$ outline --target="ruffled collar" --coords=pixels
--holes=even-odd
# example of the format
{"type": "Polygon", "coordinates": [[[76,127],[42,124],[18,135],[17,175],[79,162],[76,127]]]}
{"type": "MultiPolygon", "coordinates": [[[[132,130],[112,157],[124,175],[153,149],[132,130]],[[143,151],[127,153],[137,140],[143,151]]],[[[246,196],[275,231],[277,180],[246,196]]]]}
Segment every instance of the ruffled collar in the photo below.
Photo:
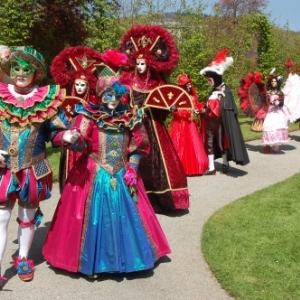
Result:
{"type": "Polygon", "coordinates": [[[33,95],[38,91],[38,87],[36,84],[33,88],[31,92],[25,95],[17,93],[14,88],[14,85],[10,84],[8,84],[8,89],[11,94],[17,99],[25,99],[22,101],[18,103],[22,103],[25,100],[29,98],[33,97],[33,95]]]}
{"type": "Polygon", "coordinates": [[[102,106],[98,106],[98,110],[94,105],[92,109],[89,105],[87,106],[80,103],[75,106],[75,112],[78,114],[82,114],[89,118],[94,120],[100,128],[114,130],[119,130],[117,131],[123,130],[126,128],[133,128],[137,123],[141,123],[144,113],[143,109],[129,110],[116,110],[112,112],[107,110],[102,106]]]}
{"type": "Polygon", "coordinates": [[[24,95],[14,92],[14,85],[7,85],[3,83],[0,83],[0,121],[5,119],[12,123],[17,123],[21,126],[25,126],[32,123],[41,123],[50,118],[57,113],[57,110],[64,100],[66,95],[65,89],[61,89],[59,85],[49,85],[41,87],[35,86],[33,90],[28,94],[24,95]]]}

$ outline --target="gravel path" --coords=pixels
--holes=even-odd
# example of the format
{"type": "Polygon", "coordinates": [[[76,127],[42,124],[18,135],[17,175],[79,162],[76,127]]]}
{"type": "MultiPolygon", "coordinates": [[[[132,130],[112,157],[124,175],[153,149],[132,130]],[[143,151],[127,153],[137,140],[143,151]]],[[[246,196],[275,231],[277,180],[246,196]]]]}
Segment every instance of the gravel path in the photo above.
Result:
{"type": "MultiPolygon", "coordinates": [[[[36,233],[31,251],[30,258],[35,257],[36,268],[35,277],[32,282],[25,283],[19,280],[11,264],[11,257],[17,250],[17,228],[16,217],[17,209],[14,210],[9,229],[9,239],[2,267],[3,274],[10,279],[0,292],[0,300],[52,300],[56,299],[67,300],[96,299],[115,300],[154,300],[158,299],[167,300],[183,300],[187,299],[212,300],[223,300],[232,299],[221,287],[211,272],[202,255],[200,242],[203,225],[217,210],[241,197],[288,178],[296,173],[300,172],[299,158],[300,138],[300,134],[298,130],[290,134],[291,140],[287,145],[281,146],[280,154],[266,155],[261,153],[260,141],[246,143],[251,162],[246,166],[237,166],[232,163],[228,174],[224,175],[219,172],[214,176],[190,177],[188,181],[191,198],[191,204],[188,212],[180,214],[176,213],[169,215],[157,215],[169,241],[173,252],[159,262],[154,270],[124,275],[103,275],[97,280],[91,281],[84,277],[51,268],[43,259],[41,252],[42,246],[59,196],[58,185],[54,184],[54,191],[52,199],[43,203],[41,207],[45,216],[36,233]]],[[[221,170],[221,161],[216,161],[217,170],[221,170]]]]}

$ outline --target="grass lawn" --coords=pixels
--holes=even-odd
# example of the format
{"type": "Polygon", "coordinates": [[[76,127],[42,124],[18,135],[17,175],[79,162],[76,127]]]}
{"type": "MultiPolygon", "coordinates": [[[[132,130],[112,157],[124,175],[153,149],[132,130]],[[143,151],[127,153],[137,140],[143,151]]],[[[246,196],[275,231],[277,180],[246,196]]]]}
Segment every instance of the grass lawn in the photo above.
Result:
{"type": "Polygon", "coordinates": [[[54,181],[58,181],[59,162],[60,158],[60,148],[53,148],[51,147],[51,143],[48,143],[47,146],[47,156],[50,162],[53,169],[53,179],[54,181]]]}
{"type": "Polygon", "coordinates": [[[211,217],[204,227],[202,238],[202,250],[211,269],[224,289],[237,299],[250,300],[266,299],[271,300],[293,300],[300,299],[300,286],[299,282],[300,270],[300,228],[299,224],[300,208],[299,194],[300,190],[300,173],[282,182],[242,198],[221,209],[211,217]]]}
{"type": "MultiPolygon", "coordinates": [[[[208,220],[204,227],[201,239],[203,253],[212,271],[224,289],[237,299],[250,300],[266,299],[267,300],[300,299],[300,286],[299,282],[300,268],[300,228],[299,224],[300,208],[299,196],[300,192],[300,173],[282,182],[242,198],[221,209],[208,220]]],[[[242,118],[240,122],[245,141],[261,138],[261,133],[256,133],[249,131],[252,120],[242,118]]],[[[299,130],[299,124],[290,124],[290,131],[299,130]]]]}

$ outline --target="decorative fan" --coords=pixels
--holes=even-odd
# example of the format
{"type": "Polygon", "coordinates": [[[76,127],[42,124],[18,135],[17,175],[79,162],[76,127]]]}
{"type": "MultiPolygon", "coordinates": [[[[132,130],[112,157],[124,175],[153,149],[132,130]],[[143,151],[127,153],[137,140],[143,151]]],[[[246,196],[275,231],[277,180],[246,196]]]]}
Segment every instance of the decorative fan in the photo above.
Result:
{"type": "Polygon", "coordinates": [[[178,110],[189,110],[194,108],[193,102],[191,96],[182,88],[178,86],[172,85],[163,85],[153,89],[146,99],[144,105],[150,107],[163,109],[168,110],[174,105],[178,110]]]}
{"type": "Polygon", "coordinates": [[[255,119],[251,127],[251,131],[262,132],[262,125],[267,112],[267,108],[268,108],[266,100],[266,87],[262,80],[263,76],[260,72],[252,72],[247,75],[247,77],[242,79],[240,83],[240,86],[238,90],[238,94],[240,99],[240,107],[247,117],[255,118],[255,119]]]}
{"type": "Polygon", "coordinates": [[[73,112],[76,104],[81,103],[83,104],[87,102],[83,99],[75,96],[67,96],[61,106],[60,106],[64,111],[69,121],[71,121],[73,117],[73,112]]]}

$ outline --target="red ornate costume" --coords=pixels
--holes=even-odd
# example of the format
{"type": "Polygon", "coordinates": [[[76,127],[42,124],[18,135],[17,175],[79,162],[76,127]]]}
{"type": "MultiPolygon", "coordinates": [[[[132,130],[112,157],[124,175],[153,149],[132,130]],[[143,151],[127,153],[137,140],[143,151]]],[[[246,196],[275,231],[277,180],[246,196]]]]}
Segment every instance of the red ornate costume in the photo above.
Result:
{"type": "MultiPolygon", "coordinates": [[[[203,143],[203,139],[197,123],[197,119],[195,119],[193,111],[185,110],[180,110],[172,113],[173,115],[169,130],[170,136],[177,152],[180,158],[186,174],[188,176],[201,175],[208,169],[208,158],[203,143]]],[[[187,74],[181,74],[178,78],[178,85],[188,90],[190,96],[193,100],[196,112],[201,111],[203,105],[199,101],[195,90],[192,84],[191,80],[187,74]]]]}
{"type": "MultiPolygon", "coordinates": [[[[164,123],[169,111],[157,108],[150,107],[145,110],[145,116],[143,122],[150,140],[151,150],[149,155],[141,159],[139,170],[145,185],[146,190],[152,205],[157,212],[179,209],[187,209],[189,206],[189,197],[186,178],[183,167],[176,150],[169,135],[164,123]]],[[[122,79],[129,82],[132,86],[131,103],[140,107],[144,106],[145,101],[150,92],[155,88],[166,84],[165,74],[170,73],[176,66],[179,58],[174,40],[167,30],[159,26],[147,25],[136,25],[131,28],[123,37],[119,50],[127,54],[129,59],[129,71],[122,73],[122,79]]]]}

